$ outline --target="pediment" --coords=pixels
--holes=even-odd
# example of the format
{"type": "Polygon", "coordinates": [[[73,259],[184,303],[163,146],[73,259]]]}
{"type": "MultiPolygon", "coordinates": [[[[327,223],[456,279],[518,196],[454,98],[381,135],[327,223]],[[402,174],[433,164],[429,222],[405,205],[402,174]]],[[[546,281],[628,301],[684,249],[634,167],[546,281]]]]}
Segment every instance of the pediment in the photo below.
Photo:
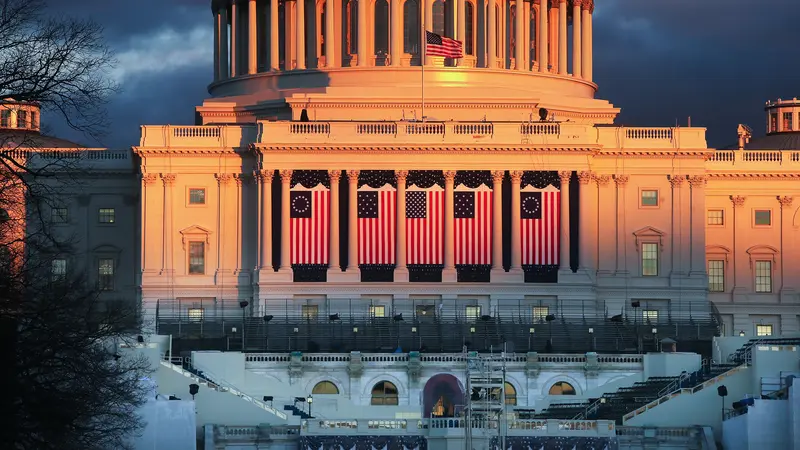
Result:
{"type": "Polygon", "coordinates": [[[94,253],[104,253],[108,254],[115,253],[121,253],[122,249],[113,245],[109,244],[105,244],[103,245],[99,245],[92,249],[93,254],[94,253]]]}
{"type": "Polygon", "coordinates": [[[209,230],[204,228],[197,225],[193,225],[179,231],[182,236],[182,245],[185,250],[187,239],[203,239],[206,244],[210,244],[209,236],[212,232],[209,230]]]}
{"type": "Polygon", "coordinates": [[[710,245],[706,246],[706,253],[709,254],[730,254],[731,250],[727,247],[720,245],[710,245]]]}
{"type": "Polygon", "coordinates": [[[747,253],[751,255],[767,255],[765,254],[774,255],[780,253],[776,248],[766,245],[757,245],[751,247],[746,250],[747,253]]]}
{"type": "Polygon", "coordinates": [[[633,232],[634,236],[639,237],[664,237],[665,233],[653,227],[649,226],[642,228],[633,232]]]}

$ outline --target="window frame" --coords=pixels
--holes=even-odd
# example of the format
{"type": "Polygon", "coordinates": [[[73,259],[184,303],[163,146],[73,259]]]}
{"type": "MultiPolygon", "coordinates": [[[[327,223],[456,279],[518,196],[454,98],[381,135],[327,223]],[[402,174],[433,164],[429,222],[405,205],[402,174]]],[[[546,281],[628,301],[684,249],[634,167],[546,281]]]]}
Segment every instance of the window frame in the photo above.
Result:
{"type": "Polygon", "coordinates": [[[466,305],[464,309],[465,317],[466,321],[477,321],[481,316],[481,305],[466,305]],[[470,311],[477,312],[472,318],[470,311]]]}
{"type": "Polygon", "coordinates": [[[302,304],[301,307],[301,318],[306,321],[317,320],[319,316],[319,305],[313,304],[302,304]]]}
{"type": "Polygon", "coordinates": [[[642,318],[645,323],[657,323],[659,319],[659,309],[642,309],[641,312],[642,318]]]}
{"type": "Polygon", "coordinates": [[[97,259],[97,284],[98,290],[105,292],[108,291],[114,291],[115,287],[116,262],[114,258],[106,257],[102,257],[97,259]],[[103,273],[104,262],[110,262],[110,273],[103,273]]]}
{"type": "Polygon", "coordinates": [[[794,121],[794,113],[791,111],[787,112],[783,112],[782,120],[783,132],[794,131],[793,123],[794,121]]]}
{"type": "Polygon", "coordinates": [[[370,391],[370,406],[395,406],[399,405],[399,400],[400,394],[399,390],[395,384],[387,380],[382,380],[373,385],[370,391]],[[382,393],[376,395],[376,389],[379,385],[383,385],[382,393]],[[388,393],[387,395],[387,385],[390,385],[394,390],[394,394],[388,393]]]}
{"type": "MultiPolygon", "coordinates": [[[[188,240],[187,259],[187,275],[205,275],[206,267],[206,245],[205,241],[197,240],[188,240]],[[202,251],[202,269],[199,271],[193,269],[192,259],[197,256],[192,254],[193,245],[199,244],[202,251]]],[[[199,264],[194,264],[195,268],[199,264]]]]}
{"type": "Polygon", "coordinates": [[[756,294],[772,294],[774,289],[774,265],[772,260],[758,259],[754,261],[753,271],[754,279],[753,278],[754,283],[753,287],[756,294]],[[768,263],[768,290],[759,290],[759,278],[765,278],[765,275],[759,275],[759,265],[768,263]]]}
{"type": "Polygon", "coordinates": [[[98,213],[97,217],[98,223],[104,226],[110,226],[116,224],[116,211],[114,207],[101,207],[97,209],[98,213]],[[103,218],[109,216],[103,213],[109,211],[111,212],[110,218],[111,216],[111,221],[104,221],[103,218]]]}
{"type": "Polygon", "coordinates": [[[52,258],[51,263],[50,274],[51,282],[58,282],[63,281],[66,279],[68,268],[68,262],[66,258],[52,258]],[[63,270],[56,271],[57,262],[59,262],[58,266],[62,267],[63,270]]]}
{"type": "Polygon", "coordinates": [[[368,313],[370,318],[386,318],[386,309],[385,305],[369,305],[368,309],[368,313]],[[380,314],[377,313],[380,312],[380,314]]]}
{"type": "Polygon", "coordinates": [[[191,187],[187,187],[187,191],[186,204],[187,207],[203,207],[207,206],[208,202],[208,190],[204,187],[193,186],[191,187]],[[203,191],[203,203],[196,203],[192,202],[192,191],[203,191]]]}
{"type": "Polygon", "coordinates": [[[755,332],[757,337],[769,337],[774,335],[774,328],[773,324],[755,324],[755,332]],[[761,328],[768,329],[769,333],[770,334],[765,334],[761,332],[761,328]]]}
{"type": "Polygon", "coordinates": [[[725,227],[725,209],[719,208],[721,209],[708,209],[706,215],[706,226],[711,227],[725,227]],[[711,219],[710,214],[713,212],[717,212],[721,213],[720,216],[720,223],[710,223],[711,219]]]}
{"type": "MultiPolygon", "coordinates": [[[[658,277],[660,272],[660,243],[651,241],[645,241],[641,243],[641,276],[646,277],[658,277]],[[655,273],[646,273],[646,267],[645,260],[646,253],[646,249],[650,246],[654,246],[654,253],[655,257],[652,259],[655,263],[655,273]]],[[[651,258],[646,260],[651,262],[651,258]]]]}
{"type": "Polygon", "coordinates": [[[639,189],[639,199],[638,201],[640,209],[656,209],[660,207],[661,203],[660,189],[654,188],[644,187],[639,189]],[[655,192],[655,201],[656,201],[655,205],[648,205],[644,204],[644,192],[655,192]]]}
{"type": "Polygon", "coordinates": [[[754,208],[752,215],[752,227],[757,228],[771,228],[773,225],[773,220],[774,215],[772,214],[773,210],[770,208],[754,208]],[[758,213],[762,213],[767,211],[769,214],[769,224],[757,224],[757,217],[758,213]]]}
{"type": "Polygon", "coordinates": [[[50,223],[54,225],[63,225],[69,223],[69,208],[65,207],[55,207],[51,209],[50,223]],[[63,210],[63,215],[56,213],[63,210]],[[56,217],[63,219],[64,220],[56,220],[56,217]]]}
{"type": "MultiPolygon", "coordinates": [[[[725,278],[726,261],[723,259],[709,259],[707,262],[708,290],[710,292],[718,293],[725,292],[725,278]],[[720,263],[719,272],[718,274],[712,274],[712,263],[720,263]],[[718,278],[719,282],[713,283],[713,286],[722,286],[717,289],[712,289],[712,277],[718,278]]],[[[717,271],[717,268],[713,269],[717,271]]]]}
{"type": "Polygon", "coordinates": [[[191,307],[187,309],[187,318],[190,323],[199,323],[204,321],[205,308],[201,306],[202,307],[191,307]],[[198,312],[200,314],[192,314],[198,312]]]}

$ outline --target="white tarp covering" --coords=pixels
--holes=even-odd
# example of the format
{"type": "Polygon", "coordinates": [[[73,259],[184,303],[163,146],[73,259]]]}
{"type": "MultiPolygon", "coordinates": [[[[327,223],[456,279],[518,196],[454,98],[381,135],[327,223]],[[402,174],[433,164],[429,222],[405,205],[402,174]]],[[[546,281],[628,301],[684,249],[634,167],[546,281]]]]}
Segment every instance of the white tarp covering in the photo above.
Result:
{"type": "Polygon", "coordinates": [[[196,429],[196,420],[195,403],[190,400],[166,400],[166,396],[160,396],[156,399],[154,393],[156,389],[151,389],[148,400],[138,412],[146,423],[141,436],[135,440],[134,446],[135,450],[196,450],[197,446],[196,429]]]}

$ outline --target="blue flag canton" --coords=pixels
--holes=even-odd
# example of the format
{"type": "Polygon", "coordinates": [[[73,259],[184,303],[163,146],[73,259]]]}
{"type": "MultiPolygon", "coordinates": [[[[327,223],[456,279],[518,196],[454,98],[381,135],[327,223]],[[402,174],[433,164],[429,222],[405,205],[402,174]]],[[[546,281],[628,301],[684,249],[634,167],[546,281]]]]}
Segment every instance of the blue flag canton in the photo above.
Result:
{"type": "Polygon", "coordinates": [[[426,192],[418,191],[406,191],[406,218],[416,218],[423,219],[427,217],[427,197],[426,192]]]}
{"type": "Polygon", "coordinates": [[[378,209],[378,191],[368,191],[366,192],[358,192],[358,218],[378,218],[379,216],[378,209]]]}
{"type": "Polygon", "coordinates": [[[443,44],[442,37],[439,35],[426,30],[426,43],[430,45],[441,45],[443,44]]]}
{"type": "Polygon", "coordinates": [[[291,207],[290,214],[290,218],[312,218],[312,193],[309,191],[293,191],[291,194],[290,203],[291,207]]]}
{"type": "Polygon", "coordinates": [[[521,209],[521,219],[541,219],[542,215],[542,197],[541,192],[523,192],[521,195],[521,201],[520,205],[521,209]]]}
{"type": "Polygon", "coordinates": [[[454,192],[454,218],[465,218],[470,219],[475,217],[475,192],[454,192]]]}

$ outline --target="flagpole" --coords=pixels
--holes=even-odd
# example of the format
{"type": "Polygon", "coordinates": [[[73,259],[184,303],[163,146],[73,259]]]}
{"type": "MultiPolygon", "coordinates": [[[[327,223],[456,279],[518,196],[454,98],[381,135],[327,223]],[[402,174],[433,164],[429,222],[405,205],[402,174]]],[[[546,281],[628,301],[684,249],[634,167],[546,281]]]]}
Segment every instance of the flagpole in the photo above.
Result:
{"type": "MultiPolygon", "coordinates": [[[[425,82],[424,72],[426,53],[427,35],[425,25],[425,9],[427,6],[422,2],[418,2],[423,6],[420,9],[421,13],[422,33],[421,37],[422,49],[420,61],[421,63],[421,109],[422,121],[425,122],[425,97],[424,80],[425,82]]],[[[431,1],[433,0],[426,0],[431,1]]]]}

